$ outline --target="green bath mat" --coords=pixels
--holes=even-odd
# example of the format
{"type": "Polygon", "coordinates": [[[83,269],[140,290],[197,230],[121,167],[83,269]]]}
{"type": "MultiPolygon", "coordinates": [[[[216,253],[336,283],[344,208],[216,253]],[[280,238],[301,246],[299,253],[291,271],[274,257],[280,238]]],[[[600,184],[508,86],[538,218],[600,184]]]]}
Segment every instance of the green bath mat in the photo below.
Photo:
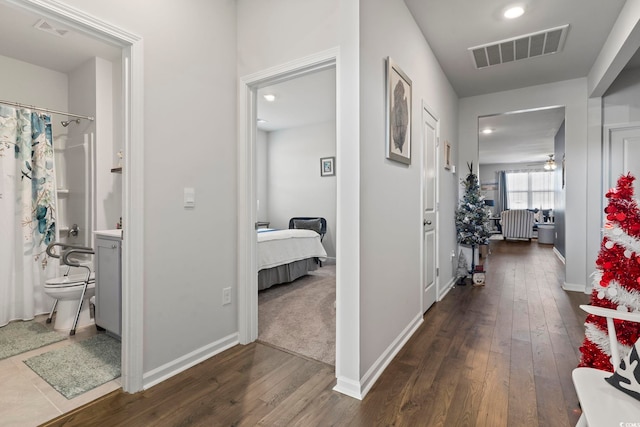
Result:
{"type": "Polygon", "coordinates": [[[28,366],[49,384],[68,399],[71,399],[98,386],[113,380],[121,375],[121,342],[105,334],[100,334],[86,340],[27,359],[23,362],[28,366]]]}
{"type": "Polygon", "coordinates": [[[8,324],[0,328],[0,360],[66,339],[66,336],[51,330],[39,322],[31,321],[16,321],[8,324]]]}

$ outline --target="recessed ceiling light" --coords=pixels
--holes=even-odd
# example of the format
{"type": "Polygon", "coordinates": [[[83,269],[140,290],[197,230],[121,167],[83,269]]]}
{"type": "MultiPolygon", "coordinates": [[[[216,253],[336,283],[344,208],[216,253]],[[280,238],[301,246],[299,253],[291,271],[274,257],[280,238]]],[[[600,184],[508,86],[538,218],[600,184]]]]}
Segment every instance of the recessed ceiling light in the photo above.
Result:
{"type": "Polygon", "coordinates": [[[486,128],[482,130],[482,133],[485,134],[490,134],[494,131],[493,130],[489,128],[486,128]]]}
{"type": "Polygon", "coordinates": [[[505,18],[510,19],[518,18],[524,14],[524,8],[520,6],[515,6],[507,9],[505,11],[503,15],[505,18]]]}
{"type": "Polygon", "coordinates": [[[271,102],[275,101],[275,95],[271,94],[266,94],[263,96],[266,101],[271,102]]]}

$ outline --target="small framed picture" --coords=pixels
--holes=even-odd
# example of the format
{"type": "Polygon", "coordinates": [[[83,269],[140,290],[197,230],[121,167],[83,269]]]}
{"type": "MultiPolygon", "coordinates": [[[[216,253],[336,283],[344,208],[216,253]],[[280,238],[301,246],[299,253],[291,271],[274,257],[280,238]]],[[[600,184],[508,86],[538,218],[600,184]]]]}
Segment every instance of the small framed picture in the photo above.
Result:
{"type": "Polygon", "coordinates": [[[444,167],[445,169],[450,170],[452,165],[451,162],[451,144],[447,141],[445,141],[444,146],[444,167]]]}
{"type": "Polygon", "coordinates": [[[322,177],[329,176],[334,176],[335,174],[335,157],[326,157],[320,159],[321,167],[321,175],[322,177]]]}
{"type": "Polygon", "coordinates": [[[386,158],[405,164],[410,165],[411,161],[411,131],[412,81],[390,57],[387,60],[386,91],[386,123],[387,127],[386,144],[386,158]]]}

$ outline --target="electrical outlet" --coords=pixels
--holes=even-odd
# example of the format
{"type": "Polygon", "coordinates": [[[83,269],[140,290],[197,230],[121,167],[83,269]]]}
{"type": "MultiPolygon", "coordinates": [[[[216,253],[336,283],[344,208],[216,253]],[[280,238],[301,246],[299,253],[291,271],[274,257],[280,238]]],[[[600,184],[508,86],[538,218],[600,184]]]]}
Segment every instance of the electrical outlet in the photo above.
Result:
{"type": "Polygon", "coordinates": [[[223,294],[222,303],[223,305],[227,305],[231,303],[231,288],[229,287],[223,289],[223,294]]]}

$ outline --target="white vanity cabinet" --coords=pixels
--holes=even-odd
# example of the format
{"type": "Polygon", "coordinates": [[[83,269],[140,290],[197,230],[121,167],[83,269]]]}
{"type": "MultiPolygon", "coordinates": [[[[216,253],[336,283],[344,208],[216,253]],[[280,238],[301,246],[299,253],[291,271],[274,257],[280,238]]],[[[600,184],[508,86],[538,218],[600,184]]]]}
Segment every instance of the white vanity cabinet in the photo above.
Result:
{"type": "Polygon", "coordinates": [[[95,324],[116,336],[121,337],[121,256],[122,230],[95,231],[95,324]]]}

